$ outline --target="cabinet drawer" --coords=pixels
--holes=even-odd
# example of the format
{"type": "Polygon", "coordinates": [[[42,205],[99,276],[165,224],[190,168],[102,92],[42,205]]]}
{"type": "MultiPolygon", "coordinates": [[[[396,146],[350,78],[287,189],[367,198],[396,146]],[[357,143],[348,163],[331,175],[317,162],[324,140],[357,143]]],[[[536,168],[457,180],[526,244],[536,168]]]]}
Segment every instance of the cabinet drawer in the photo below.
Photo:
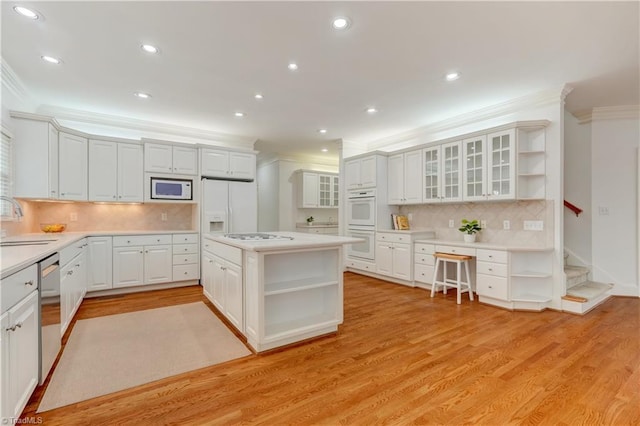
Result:
{"type": "Polygon", "coordinates": [[[161,244],[172,244],[172,235],[165,234],[159,235],[140,235],[118,236],[113,236],[113,247],[136,246],[152,245],[161,244]]]}
{"type": "Polygon", "coordinates": [[[2,279],[2,283],[0,288],[1,294],[1,312],[3,313],[9,309],[25,297],[34,290],[36,290],[38,285],[38,279],[37,264],[33,265],[2,279]]]}
{"type": "Polygon", "coordinates": [[[197,264],[190,264],[188,265],[177,265],[173,266],[173,281],[179,281],[195,279],[199,279],[199,268],[197,264]]]}
{"type": "Polygon", "coordinates": [[[172,240],[173,244],[197,244],[198,242],[198,234],[193,233],[195,234],[174,234],[172,240]]]}
{"type": "Polygon", "coordinates": [[[178,255],[173,255],[173,265],[193,264],[198,263],[198,254],[176,254],[178,255]]]}
{"type": "Polygon", "coordinates": [[[433,266],[435,265],[435,261],[433,255],[434,254],[427,254],[415,253],[414,259],[416,264],[420,264],[433,266]]]}
{"type": "Polygon", "coordinates": [[[414,267],[414,280],[419,282],[431,284],[433,279],[434,267],[433,265],[415,264],[414,267]]]}
{"type": "Polygon", "coordinates": [[[242,249],[213,241],[206,238],[204,245],[204,249],[208,252],[215,255],[220,257],[230,262],[240,266],[242,265],[242,249]]]}
{"type": "Polygon", "coordinates": [[[376,271],[376,267],[374,263],[367,262],[350,259],[347,259],[347,260],[344,265],[350,268],[357,269],[365,271],[375,272],[376,271]]]}
{"type": "Polygon", "coordinates": [[[83,250],[87,245],[86,238],[81,240],[73,243],[63,248],[59,253],[60,266],[64,266],[69,262],[83,250]]]}
{"type": "Polygon", "coordinates": [[[508,257],[508,252],[504,251],[495,250],[477,249],[477,253],[476,256],[478,261],[491,262],[498,263],[502,263],[506,264],[508,257]]]}
{"type": "Polygon", "coordinates": [[[476,256],[476,249],[474,248],[455,246],[435,245],[435,252],[448,253],[459,254],[461,255],[476,256]]]}
{"type": "Polygon", "coordinates": [[[504,300],[508,300],[508,293],[507,278],[493,276],[481,274],[477,274],[476,278],[477,282],[476,287],[476,291],[478,295],[504,300]]]}
{"type": "Polygon", "coordinates": [[[417,254],[421,254],[428,255],[426,254],[432,255],[435,251],[435,245],[431,244],[417,243],[415,245],[415,253],[417,254]]]}
{"type": "Polygon", "coordinates": [[[477,261],[476,266],[477,274],[481,274],[497,276],[502,277],[507,277],[507,264],[486,262],[477,261]]]}
{"type": "Polygon", "coordinates": [[[407,243],[411,242],[411,235],[407,234],[389,233],[381,232],[376,232],[376,241],[394,242],[403,243],[407,243]]]}
{"type": "Polygon", "coordinates": [[[179,254],[197,254],[198,252],[198,245],[196,244],[174,244],[173,247],[173,253],[174,255],[179,254]]]}

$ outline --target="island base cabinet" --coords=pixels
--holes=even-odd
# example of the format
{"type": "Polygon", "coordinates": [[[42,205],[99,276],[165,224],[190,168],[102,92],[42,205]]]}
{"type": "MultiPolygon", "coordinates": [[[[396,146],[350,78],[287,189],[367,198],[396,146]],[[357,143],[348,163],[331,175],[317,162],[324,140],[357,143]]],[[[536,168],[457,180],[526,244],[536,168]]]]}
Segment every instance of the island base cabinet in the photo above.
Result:
{"type": "Polygon", "coordinates": [[[343,322],[343,280],[341,268],[342,247],[289,251],[259,252],[245,252],[246,285],[245,298],[246,337],[249,344],[258,352],[275,348],[310,338],[337,331],[337,326],[343,322]]]}

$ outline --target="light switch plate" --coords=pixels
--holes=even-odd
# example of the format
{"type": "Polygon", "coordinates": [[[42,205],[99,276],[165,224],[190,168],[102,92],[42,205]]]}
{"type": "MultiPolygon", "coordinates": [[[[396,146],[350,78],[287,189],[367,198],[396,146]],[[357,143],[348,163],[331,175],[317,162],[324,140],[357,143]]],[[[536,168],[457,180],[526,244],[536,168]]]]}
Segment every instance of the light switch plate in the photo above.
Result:
{"type": "Polygon", "coordinates": [[[454,221],[455,220],[451,219],[449,221],[449,228],[453,228],[454,226],[454,221]]]}
{"type": "Polygon", "coordinates": [[[487,221],[485,220],[481,220],[480,223],[480,225],[482,229],[486,229],[487,227],[487,221]]]}
{"type": "Polygon", "coordinates": [[[163,221],[167,221],[168,217],[167,218],[167,214],[166,212],[162,212],[161,215],[161,220],[163,221]]]}
{"type": "Polygon", "coordinates": [[[504,220],[503,223],[503,229],[506,230],[510,230],[510,221],[508,220],[504,220]]]}
{"type": "Polygon", "coordinates": [[[78,220],[78,216],[76,212],[72,212],[71,214],[70,212],[70,219],[68,219],[72,222],[74,222],[78,220]]]}

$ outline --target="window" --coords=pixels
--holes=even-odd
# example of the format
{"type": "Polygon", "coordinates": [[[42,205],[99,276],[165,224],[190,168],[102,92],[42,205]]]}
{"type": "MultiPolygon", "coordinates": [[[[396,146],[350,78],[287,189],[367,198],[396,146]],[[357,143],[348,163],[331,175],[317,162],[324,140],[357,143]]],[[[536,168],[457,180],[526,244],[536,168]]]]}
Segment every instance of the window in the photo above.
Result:
{"type": "MultiPolygon", "coordinates": [[[[0,195],[5,196],[12,197],[13,164],[12,157],[12,140],[11,135],[5,128],[1,128],[0,157],[0,195]]],[[[0,215],[3,220],[11,220],[13,216],[13,208],[10,202],[0,200],[0,215]]]]}

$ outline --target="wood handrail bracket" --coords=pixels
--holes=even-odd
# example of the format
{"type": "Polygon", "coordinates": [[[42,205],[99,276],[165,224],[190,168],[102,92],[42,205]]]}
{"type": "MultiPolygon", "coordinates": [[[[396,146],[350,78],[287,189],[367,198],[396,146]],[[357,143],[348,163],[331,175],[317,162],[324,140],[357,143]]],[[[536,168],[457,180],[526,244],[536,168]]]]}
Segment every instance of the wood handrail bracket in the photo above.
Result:
{"type": "Polygon", "coordinates": [[[584,212],[583,211],[583,210],[571,203],[566,200],[564,200],[564,206],[566,207],[576,214],[576,217],[578,217],[580,213],[584,212]]]}

